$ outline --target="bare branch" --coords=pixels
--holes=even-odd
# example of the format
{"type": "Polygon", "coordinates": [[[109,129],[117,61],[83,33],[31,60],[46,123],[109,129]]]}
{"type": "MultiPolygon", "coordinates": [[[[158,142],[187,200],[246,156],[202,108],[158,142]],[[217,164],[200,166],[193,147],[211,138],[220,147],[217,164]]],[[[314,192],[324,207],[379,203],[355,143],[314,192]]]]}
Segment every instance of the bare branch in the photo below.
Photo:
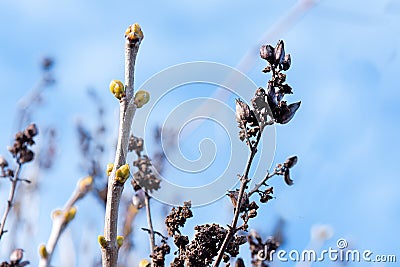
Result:
{"type": "MultiPolygon", "coordinates": [[[[151,254],[153,254],[155,249],[155,233],[153,227],[151,215],[150,202],[150,197],[146,191],[145,194],[145,200],[146,210],[148,225],[149,229],[148,230],[150,242],[150,248],[151,254]]],[[[154,266],[153,262],[153,260],[151,265],[154,266]]]]}
{"type": "Polygon", "coordinates": [[[121,98],[120,103],[120,118],[118,136],[118,141],[113,170],[109,176],[108,183],[108,188],[105,219],[104,236],[106,242],[106,246],[102,247],[102,267],[116,267],[118,258],[118,247],[116,242],[117,236],[118,213],[120,200],[124,186],[124,184],[116,180],[116,170],[125,164],[128,150],[128,145],[132,121],[136,110],[136,106],[134,102],[134,72],[135,62],[141,40],[143,39],[143,34],[138,24],[130,25],[126,31],[125,60],[125,97],[121,98]]]}
{"type": "Polygon", "coordinates": [[[228,232],[223,242],[219,251],[216,259],[212,267],[218,267],[223,257],[224,253],[230,242],[233,236],[237,231],[237,225],[239,217],[240,211],[240,207],[248,182],[250,181],[248,177],[251,166],[256,153],[257,153],[257,147],[261,137],[262,133],[263,132],[259,131],[257,137],[255,144],[253,146],[249,141],[248,145],[251,152],[246,166],[244,175],[241,178],[241,184],[238,197],[234,215],[231,225],[228,225],[228,232]]]}
{"type": "Polygon", "coordinates": [[[76,202],[87,194],[91,188],[93,181],[93,177],[89,176],[80,180],[75,191],[74,191],[62,210],[55,210],[52,215],[53,223],[51,233],[47,242],[46,246],[41,245],[39,249],[40,258],[39,267],[49,267],[51,263],[52,258],[56,246],[60,237],[69,224],[75,216],[76,212],[76,208],[74,206],[76,202]]]}
{"type": "Polygon", "coordinates": [[[20,180],[19,177],[18,179],[21,169],[21,163],[18,163],[14,176],[11,180],[11,186],[9,194],[9,197],[7,201],[7,205],[2,218],[0,225],[0,240],[5,232],[7,232],[4,229],[7,218],[10,211],[13,205],[13,203],[16,191],[17,185],[20,180]]]}

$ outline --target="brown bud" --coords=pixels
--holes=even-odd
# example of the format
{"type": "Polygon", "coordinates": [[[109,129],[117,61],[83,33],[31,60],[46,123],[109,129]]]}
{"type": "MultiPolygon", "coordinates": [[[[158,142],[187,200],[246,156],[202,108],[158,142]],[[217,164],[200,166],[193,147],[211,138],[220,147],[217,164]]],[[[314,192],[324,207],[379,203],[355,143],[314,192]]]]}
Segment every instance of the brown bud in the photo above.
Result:
{"type": "Polygon", "coordinates": [[[283,60],[285,57],[284,43],[283,40],[279,40],[275,48],[275,63],[276,65],[281,64],[283,60]]]}
{"type": "Polygon", "coordinates": [[[34,157],[34,152],[28,149],[24,150],[21,150],[20,155],[19,161],[22,165],[22,163],[26,163],[32,161],[34,157]]]}
{"type": "Polygon", "coordinates": [[[38,130],[36,124],[32,123],[34,124],[30,124],[25,130],[24,133],[28,138],[32,138],[38,134],[38,130]]]}
{"type": "Polygon", "coordinates": [[[266,60],[271,64],[274,64],[275,59],[275,55],[274,48],[270,45],[263,45],[260,49],[260,54],[261,58],[265,59],[266,60]]]}

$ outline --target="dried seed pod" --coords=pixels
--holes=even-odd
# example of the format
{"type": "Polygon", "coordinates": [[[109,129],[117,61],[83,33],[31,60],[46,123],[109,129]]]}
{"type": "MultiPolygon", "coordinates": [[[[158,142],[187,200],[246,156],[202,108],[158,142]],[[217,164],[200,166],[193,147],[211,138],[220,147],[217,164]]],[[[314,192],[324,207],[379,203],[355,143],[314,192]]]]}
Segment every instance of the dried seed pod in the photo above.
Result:
{"type": "Polygon", "coordinates": [[[284,43],[283,40],[279,40],[275,48],[275,64],[277,65],[281,64],[283,60],[285,57],[284,43]]]}
{"type": "Polygon", "coordinates": [[[283,163],[284,167],[291,169],[289,168],[292,168],[297,162],[298,158],[297,156],[294,156],[290,157],[286,160],[284,164],[283,163]]]}
{"type": "Polygon", "coordinates": [[[289,169],[286,169],[284,173],[284,180],[286,184],[290,186],[293,185],[293,181],[290,177],[290,173],[289,169]]]}
{"type": "Polygon", "coordinates": [[[277,115],[275,118],[275,120],[277,123],[284,124],[288,123],[294,116],[299,107],[300,107],[301,101],[294,103],[291,104],[287,106],[285,101],[281,101],[277,115]]]}
{"type": "Polygon", "coordinates": [[[275,53],[274,48],[270,45],[263,45],[260,49],[260,54],[261,58],[265,59],[266,60],[271,64],[274,64],[275,60],[275,53]]]}
{"type": "Polygon", "coordinates": [[[250,107],[245,103],[239,99],[236,99],[236,119],[238,123],[244,122],[248,122],[249,118],[250,120],[251,112],[250,107]]]}
{"type": "Polygon", "coordinates": [[[27,138],[31,139],[32,138],[38,134],[38,130],[36,124],[32,123],[34,124],[31,124],[25,129],[24,134],[25,134],[27,138]]]}
{"type": "Polygon", "coordinates": [[[33,160],[34,156],[34,152],[29,149],[24,149],[26,150],[21,150],[20,152],[20,156],[19,161],[21,164],[29,162],[33,160]]]}
{"type": "Polygon", "coordinates": [[[291,58],[290,54],[289,54],[285,55],[285,56],[281,64],[281,66],[282,70],[286,71],[287,70],[290,68],[291,64],[291,58]]]}

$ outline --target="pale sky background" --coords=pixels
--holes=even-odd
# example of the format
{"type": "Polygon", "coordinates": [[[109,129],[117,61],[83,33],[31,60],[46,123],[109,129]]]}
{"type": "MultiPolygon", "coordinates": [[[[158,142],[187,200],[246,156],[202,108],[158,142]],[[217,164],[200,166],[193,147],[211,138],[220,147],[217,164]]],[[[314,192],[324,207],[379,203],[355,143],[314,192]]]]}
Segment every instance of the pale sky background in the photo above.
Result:
{"type": "MultiPolygon", "coordinates": [[[[265,236],[269,235],[278,219],[282,218],[286,221],[284,249],[304,249],[310,240],[310,228],[316,224],[330,224],[335,233],[323,248],[334,247],[338,238],[346,238],[355,248],[372,250],[376,254],[395,254],[400,261],[399,237],[400,208],[398,151],[400,130],[397,115],[400,97],[397,73],[400,68],[400,18],[400,2],[396,0],[368,1],[344,1],[322,0],[291,25],[268,42],[274,45],[278,39],[285,39],[287,52],[292,55],[292,67],[288,73],[288,81],[295,93],[288,101],[302,100],[302,105],[292,122],[276,129],[277,138],[275,163],[284,161],[286,157],[295,154],[299,156],[299,161],[292,173],[295,183],[291,188],[278,179],[272,181],[276,198],[261,209],[257,218],[250,224],[265,236]]],[[[54,126],[58,131],[58,151],[54,169],[40,178],[44,183],[39,203],[38,228],[35,236],[16,244],[26,248],[26,256],[34,267],[37,263],[37,246],[47,240],[51,223],[49,215],[52,210],[63,205],[74,188],[77,180],[86,174],[79,169],[80,158],[74,124],[78,118],[95,126],[95,108],[86,92],[87,88],[94,88],[105,103],[109,129],[117,127],[117,104],[108,91],[109,80],[124,78],[124,31],[129,24],[140,22],[145,35],[137,58],[135,83],[138,88],[151,76],[172,65],[192,61],[212,61],[235,67],[248,51],[256,64],[242,70],[259,86],[264,86],[268,78],[260,71],[265,63],[258,57],[258,42],[296,4],[295,0],[273,1],[173,1],[147,2],[121,1],[114,3],[107,1],[24,1],[0,1],[0,93],[1,128],[0,135],[0,153],[11,160],[5,147],[12,142],[18,101],[34,86],[40,76],[38,64],[43,56],[53,56],[56,61],[55,69],[56,85],[45,93],[44,104],[33,116],[37,125],[54,126]]],[[[102,207],[91,197],[78,203],[78,215],[58,248],[70,250],[70,255],[80,255],[75,266],[85,266],[87,259],[79,253],[86,244],[93,253],[100,255],[96,236],[102,233],[103,223],[102,207]]],[[[230,204],[226,198],[205,207],[193,210],[197,216],[188,223],[187,230],[199,223],[217,222],[225,225],[231,221],[230,204]]],[[[3,211],[8,190],[7,181],[0,181],[0,213],[3,211]]],[[[209,88],[202,92],[193,93],[183,92],[178,101],[210,94],[214,91],[209,88]]],[[[7,259],[7,234],[0,244],[0,261],[7,259]]],[[[56,256],[53,263],[57,266],[72,266],[63,259],[56,256]]],[[[392,264],[358,263],[349,266],[396,266],[392,264]]],[[[139,253],[137,257],[145,257],[148,253],[147,239],[139,253]]],[[[104,142],[112,146],[116,132],[116,128],[104,142]]],[[[197,155],[188,142],[186,146],[188,157],[197,155]]],[[[324,262],[316,266],[338,266],[338,263],[324,262]]],[[[137,233],[139,245],[146,234],[137,233]]],[[[279,263],[275,266],[294,266],[294,263],[279,263]]],[[[158,219],[157,228],[163,231],[162,220],[158,219]]],[[[139,216],[139,225],[144,226],[143,216],[139,216]]],[[[112,161],[113,153],[109,151],[107,161],[112,161]]],[[[248,253],[247,247],[242,247],[243,256],[248,253]]],[[[136,119],[144,118],[139,109],[136,119]]],[[[131,187],[126,186],[127,195],[132,193],[131,187]]],[[[23,173],[29,177],[29,165],[23,173]]],[[[232,126],[237,123],[232,115],[232,126]]]]}

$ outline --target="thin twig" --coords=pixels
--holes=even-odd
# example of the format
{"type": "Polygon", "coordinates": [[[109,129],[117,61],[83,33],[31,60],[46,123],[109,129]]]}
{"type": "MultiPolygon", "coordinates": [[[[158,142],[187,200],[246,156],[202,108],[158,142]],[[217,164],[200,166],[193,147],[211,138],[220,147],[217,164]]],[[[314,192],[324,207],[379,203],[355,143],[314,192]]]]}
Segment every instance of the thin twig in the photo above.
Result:
{"type": "Polygon", "coordinates": [[[138,52],[140,41],[136,41],[134,42],[127,38],[125,48],[125,92],[126,96],[120,100],[120,113],[118,137],[118,141],[113,170],[108,179],[108,185],[104,232],[104,237],[107,242],[106,246],[102,248],[102,267],[116,267],[118,259],[118,247],[116,242],[117,236],[118,214],[120,201],[124,185],[115,180],[116,174],[116,170],[126,163],[126,159],[132,121],[136,110],[136,106],[134,103],[134,88],[134,69],[136,56],[138,52]]]}
{"type": "Polygon", "coordinates": [[[2,218],[0,225],[0,240],[5,232],[7,232],[4,229],[7,218],[10,211],[13,205],[13,203],[15,195],[18,182],[20,181],[19,178],[18,179],[21,169],[21,163],[18,163],[17,167],[15,171],[14,176],[11,180],[11,186],[9,194],[9,197],[7,201],[7,205],[2,218]]]}
{"type": "Polygon", "coordinates": [[[254,188],[248,193],[248,197],[250,198],[250,196],[256,192],[258,192],[259,188],[264,185],[266,185],[266,183],[269,179],[277,174],[277,173],[275,170],[274,172],[270,174],[269,171],[265,177],[260,183],[256,184],[254,188]]]}
{"type": "MultiPolygon", "coordinates": [[[[145,193],[145,201],[147,218],[149,230],[150,248],[151,254],[153,254],[155,249],[155,236],[152,222],[150,204],[150,197],[148,193],[146,191],[145,193]]],[[[153,262],[152,261],[151,265],[154,266],[153,262]]]]}
{"type": "MultiPolygon", "coordinates": [[[[153,231],[154,234],[160,236],[163,240],[167,240],[168,238],[159,232],[157,231],[153,231]]],[[[150,232],[150,230],[146,228],[142,227],[141,229],[144,231],[148,232],[149,234],[150,232]]]]}
{"type": "Polygon", "coordinates": [[[235,209],[234,217],[230,226],[229,227],[228,232],[221,246],[216,259],[212,267],[218,267],[223,257],[224,253],[237,229],[237,225],[240,213],[240,207],[247,185],[250,180],[248,177],[251,166],[256,153],[257,153],[257,147],[261,137],[262,131],[259,131],[257,137],[255,144],[253,146],[249,141],[248,145],[251,151],[250,155],[247,162],[244,175],[240,178],[241,184],[239,192],[235,209]]]}

